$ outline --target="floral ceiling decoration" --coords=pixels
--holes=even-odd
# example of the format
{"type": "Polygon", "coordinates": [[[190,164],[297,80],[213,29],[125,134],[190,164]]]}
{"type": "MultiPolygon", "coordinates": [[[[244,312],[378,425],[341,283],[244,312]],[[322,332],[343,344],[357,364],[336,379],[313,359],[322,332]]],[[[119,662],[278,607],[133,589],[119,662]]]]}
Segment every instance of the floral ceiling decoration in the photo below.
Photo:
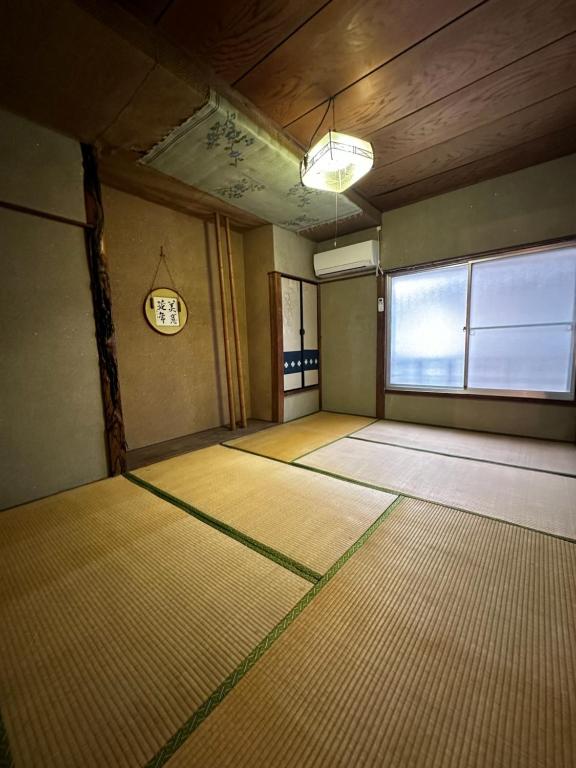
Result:
{"type": "MultiPolygon", "coordinates": [[[[263,219],[295,231],[305,230],[334,220],[336,208],[335,194],[306,188],[301,184],[299,166],[300,158],[276,141],[265,131],[240,113],[220,95],[212,91],[206,104],[147,153],[140,162],[199,189],[231,202],[263,219]]],[[[340,194],[336,205],[340,221],[361,213],[360,208],[340,194]]]]}

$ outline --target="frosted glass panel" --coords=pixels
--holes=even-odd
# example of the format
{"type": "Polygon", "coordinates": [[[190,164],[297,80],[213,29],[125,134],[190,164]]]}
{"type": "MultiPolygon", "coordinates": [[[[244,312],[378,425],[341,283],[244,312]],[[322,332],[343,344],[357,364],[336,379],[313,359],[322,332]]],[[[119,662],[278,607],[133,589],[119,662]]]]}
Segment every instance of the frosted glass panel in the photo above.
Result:
{"type": "Polygon", "coordinates": [[[472,285],[470,327],[532,324],[556,322],[573,322],[576,276],[576,247],[521,256],[474,263],[472,267],[472,285]]]}
{"type": "Polygon", "coordinates": [[[463,384],[465,337],[467,286],[467,266],[459,266],[393,277],[391,283],[391,315],[389,384],[400,386],[449,387],[461,388],[463,384]]]}
{"type": "Polygon", "coordinates": [[[563,326],[544,326],[482,330],[472,330],[470,334],[470,353],[468,379],[469,388],[524,390],[550,392],[565,392],[570,390],[571,378],[571,359],[573,343],[573,333],[570,324],[563,326]]]}

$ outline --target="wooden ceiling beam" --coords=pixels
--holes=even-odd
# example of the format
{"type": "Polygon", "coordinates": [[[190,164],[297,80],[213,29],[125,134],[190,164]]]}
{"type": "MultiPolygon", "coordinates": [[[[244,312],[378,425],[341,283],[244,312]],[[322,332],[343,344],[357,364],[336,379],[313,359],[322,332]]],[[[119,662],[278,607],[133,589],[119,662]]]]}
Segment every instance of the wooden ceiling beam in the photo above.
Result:
{"type": "MultiPolygon", "coordinates": [[[[336,102],[339,129],[368,139],[386,126],[418,111],[501,69],[576,30],[576,3],[572,0],[490,0],[363,79],[339,95],[336,102]]],[[[298,141],[307,142],[321,119],[325,107],[320,106],[286,127],[289,133],[298,141]]],[[[250,97],[257,102],[257,94],[250,97]]]]}
{"type": "Polygon", "coordinates": [[[534,165],[576,152],[576,123],[567,128],[530,141],[483,159],[450,170],[446,172],[374,198],[374,202],[384,212],[448,192],[534,165]]]}
{"type": "Polygon", "coordinates": [[[565,128],[576,123],[576,86],[518,111],[451,139],[372,170],[358,185],[358,191],[373,200],[379,195],[422,180],[514,147],[525,142],[565,128]]]}

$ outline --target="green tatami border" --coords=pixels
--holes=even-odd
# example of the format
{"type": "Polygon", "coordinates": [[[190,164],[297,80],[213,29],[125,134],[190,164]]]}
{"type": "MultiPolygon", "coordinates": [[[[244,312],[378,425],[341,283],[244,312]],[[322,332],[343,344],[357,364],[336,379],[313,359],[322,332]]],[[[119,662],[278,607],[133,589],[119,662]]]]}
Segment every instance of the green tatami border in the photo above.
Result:
{"type": "MultiPolygon", "coordinates": [[[[333,479],[397,496],[420,501],[445,508],[473,515],[505,525],[517,527],[538,534],[562,540],[574,544],[576,539],[571,537],[540,530],[501,518],[488,515],[473,510],[460,507],[386,487],[373,484],[344,475],[338,474],[305,464],[301,464],[296,460],[290,462],[275,458],[263,456],[254,452],[235,446],[221,444],[224,447],[253,455],[265,460],[274,461],[290,466],[316,473],[333,479]]],[[[346,436],[340,439],[348,439],[346,436]]]]}
{"type": "MultiPolygon", "coordinates": [[[[290,463],[294,463],[307,456],[322,448],[324,448],[337,442],[340,440],[351,437],[352,436],[363,429],[365,429],[380,420],[378,419],[373,419],[370,423],[358,429],[336,438],[315,448],[300,455],[291,460],[290,463]]],[[[338,414],[341,415],[348,415],[346,414],[338,414]]],[[[369,418],[367,417],[361,417],[364,418],[369,418]]]]}
{"type": "Polygon", "coordinates": [[[303,611],[320,591],[371,536],[403,499],[400,495],[384,511],[359,538],[328,570],[284,617],[248,655],[240,664],[218,687],[145,766],[145,768],[161,768],[241,680],[282,634],[303,611]]]}
{"type": "MultiPolygon", "coordinates": [[[[575,473],[557,471],[531,467],[488,459],[479,458],[424,448],[420,448],[386,441],[378,440],[357,436],[357,432],[362,430],[345,435],[346,438],[374,444],[383,445],[418,452],[425,453],[469,461],[473,461],[528,471],[554,475],[571,478],[576,478],[575,473]]],[[[296,461],[304,457],[299,457],[293,461],[296,461]]]]}
{"type": "MultiPolygon", "coordinates": [[[[371,419],[369,423],[357,429],[351,431],[318,446],[284,463],[293,463],[318,450],[334,443],[344,438],[349,437],[379,421],[380,419],[374,417],[333,411],[320,410],[310,414],[306,414],[286,422],[276,423],[268,429],[272,429],[276,427],[287,426],[296,422],[310,417],[320,413],[331,413],[329,414],[351,417],[371,419]]],[[[274,458],[262,453],[241,448],[232,443],[253,437],[253,435],[249,435],[243,436],[239,436],[219,443],[222,447],[233,448],[267,458],[274,458]]],[[[278,459],[280,462],[285,460],[278,459]]]]}
{"type": "Polygon", "coordinates": [[[307,566],[300,563],[225,523],[203,512],[195,507],[135,475],[127,471],[123,477],[158,497],[224,534],[304,579],[312,583],[316,583],[322,578],[322,574],[316,572],[307,566]]]}

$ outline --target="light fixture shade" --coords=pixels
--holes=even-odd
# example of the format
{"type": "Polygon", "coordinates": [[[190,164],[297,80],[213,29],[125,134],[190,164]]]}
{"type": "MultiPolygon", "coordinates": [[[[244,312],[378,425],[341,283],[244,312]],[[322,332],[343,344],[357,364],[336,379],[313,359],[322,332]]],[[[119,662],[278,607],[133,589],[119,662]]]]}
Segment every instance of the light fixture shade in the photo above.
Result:
{"type": "Polygon", "coordinates": [[[301,163],[301,180],[304,185],[312,188],[336,192],[343,192],[363,176],[372,168],[374,157],[372,145],[367,141],[348,135],[330,130],[304,157],[301,163]]]}

